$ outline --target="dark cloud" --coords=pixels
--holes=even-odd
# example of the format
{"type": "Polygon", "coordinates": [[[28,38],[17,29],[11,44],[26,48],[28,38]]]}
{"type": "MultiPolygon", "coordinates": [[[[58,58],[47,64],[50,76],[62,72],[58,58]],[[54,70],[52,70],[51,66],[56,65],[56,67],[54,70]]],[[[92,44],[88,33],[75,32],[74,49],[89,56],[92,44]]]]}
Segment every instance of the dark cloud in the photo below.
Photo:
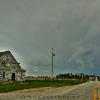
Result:
{"type": "Polygon", "coordinates": [[[99,5],[100,1],[96,0],[97,1],[89,0],[41,0],[27,0],[0,0],[0,39],[1,51],[4,50],[11,50],[16,57],[19,62],[21,62],[22,67],[26,69],[28,74],[32,74],[32,72],[35,76],[36,72],[44,74],[50,74],[51,66],[51,57],[50,50],[53,46],[56,54],[54,58],[55,72],[57,73],[69,71],[75,72],[74,68],[77,68],[77,71],[83,71],[83,69],[86,71],[91,72],[91,68],[95,70],[94,74],[98,68],[97,63],[99,64],[98,58],[100,57],[99,53],[100,49],[99,43],[100,39],[100,9],[99,5]],[[33,73],[32,69],[36,71],[33,73]]]}

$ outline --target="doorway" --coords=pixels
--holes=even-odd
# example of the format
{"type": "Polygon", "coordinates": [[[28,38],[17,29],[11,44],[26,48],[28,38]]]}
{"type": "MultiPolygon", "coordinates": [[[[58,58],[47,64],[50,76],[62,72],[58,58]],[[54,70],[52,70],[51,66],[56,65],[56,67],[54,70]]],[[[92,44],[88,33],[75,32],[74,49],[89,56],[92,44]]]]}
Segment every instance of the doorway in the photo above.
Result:
{"type": "Polygon", "coordinates": [[[3,72],[3,79],[5,79],[5,72],[3,72]]]}
{"type": "Polygon", "coordinates": [[[15,73],[12,73],[12,79],[10,80],[15,81],[15,73]]]}

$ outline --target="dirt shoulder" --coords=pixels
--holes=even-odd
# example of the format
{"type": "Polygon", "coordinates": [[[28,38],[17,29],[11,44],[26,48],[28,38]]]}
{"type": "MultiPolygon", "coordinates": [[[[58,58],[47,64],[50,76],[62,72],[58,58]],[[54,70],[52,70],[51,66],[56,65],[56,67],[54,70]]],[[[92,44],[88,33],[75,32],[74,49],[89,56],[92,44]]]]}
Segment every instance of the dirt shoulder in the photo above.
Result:
{"type": "Polygon", "coordinates": [[[32,96],[45,95],[56,95],[63,94],[71,90],[74,86],[66,86],[62,87],[57,87],[59,88],[52,87],[48,87],[38,88],[28,89],[20,90],[12,92],[4,93],[0,93],[0,97],[3,96],[9,96],[7,97],[11,96],[9,97],[14,96],[32,96]]]}

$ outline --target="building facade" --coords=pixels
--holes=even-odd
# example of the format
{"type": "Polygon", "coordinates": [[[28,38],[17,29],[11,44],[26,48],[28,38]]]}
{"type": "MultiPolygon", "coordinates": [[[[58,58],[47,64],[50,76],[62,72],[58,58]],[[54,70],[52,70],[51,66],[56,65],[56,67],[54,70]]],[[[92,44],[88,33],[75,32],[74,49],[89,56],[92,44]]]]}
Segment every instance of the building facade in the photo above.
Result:
{"type": "Polygon", "coordinates": [[[0,52],[0,82],[9,81],[25,81],[25,70],[21,68],[20,64],[19,64],[11,53],[10,51],[6,51],[4,52],[0,52]]]}

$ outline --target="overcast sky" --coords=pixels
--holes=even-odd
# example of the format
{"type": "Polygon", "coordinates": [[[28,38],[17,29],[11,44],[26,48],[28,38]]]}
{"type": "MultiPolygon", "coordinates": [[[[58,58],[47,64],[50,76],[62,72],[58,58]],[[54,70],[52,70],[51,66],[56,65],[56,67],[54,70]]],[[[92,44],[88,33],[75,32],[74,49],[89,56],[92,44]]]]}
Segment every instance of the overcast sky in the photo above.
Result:
{"type": "Polygon", "coordinates": [[[51,75],[51,48],[53,47],[56,55],[54,58],[54,74],[72,72],[74,73],[79,72],[83,72],[92,74],[96,74],[100,75],[100,42],[100,1],[98,0],[0,0],[0,51],[10,50],[14,55],[17,60],[21,63],[21,67],[26,70],[26,74],[29,75],[51,75]]]}

